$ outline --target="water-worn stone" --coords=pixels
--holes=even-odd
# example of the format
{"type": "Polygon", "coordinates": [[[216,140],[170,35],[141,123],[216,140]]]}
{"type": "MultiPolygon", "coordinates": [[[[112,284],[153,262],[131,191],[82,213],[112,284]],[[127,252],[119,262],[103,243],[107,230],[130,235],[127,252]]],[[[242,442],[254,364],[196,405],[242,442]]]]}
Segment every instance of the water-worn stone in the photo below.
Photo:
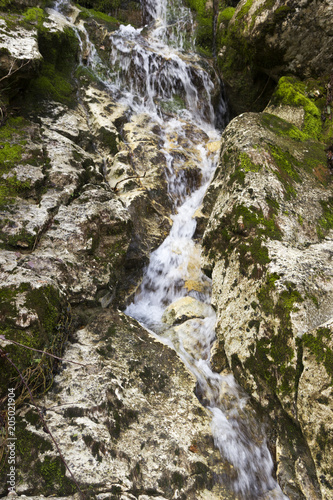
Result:
{"type": "MultiPolygon", "coordinates": [[[[224,132],[219,166],[213,182],[204,201],[208,207],[216,200],[203,240],[204,252],[203,266],[213,281],[213,303],[217,310],[217,335],[221,347],[215,351],[215,357],[220,355],[220,367],[226,357],[237,378],[252,396],[276,418],[281,418],[280,404],[283,408],[284,418],[291,419],[289,434],[303,432],[303,438],[312,454],[310,440],[303,430],[300,418],[299,382],[301,378],[309,393],[313,392],[312,382],[303,375],[304,365],[302,358],[308,332],[329,320],[333,314],[333,278],[331,262],[332,228],[330,214],[332,209],[331,182],[325,159],[324,145],[299,134],[300,130],[280,118],[267,114],[248,114],[235,118],[224,132]]],[[[310,455],[299,456],[304,468],[297,461],[297,454],[287,445],[288,452],[282,455],[293,471],[296,488],[309,499],[311,488],[320,496],[310,455]]],[[[329,468],[319,469],[316,465],[318,480],[323,497],[330,498],[325,482],[331,482],[329,468]]],[[[330,425],[327,417],[319,422],[328,433],[330,425]]],[[[328,452],[323,451],[322,463],[332,463],[328,452]]],[[[285,490],[290,498],[300,498],[297,493],[285,490]]],[[[285,440],[285,429],[277,432],[285,440]]],[[[280,485],[289,488],[283,480],[280,485]]]]}
{"type": "Polygon", "coordinates": [[[204,318],[213,315],[214,311],[210,305],[206,304],[195,299],[187,296],[177,300],[168,306],[163,314],[162,319],[163,322],[170,326],[178,324],[193,318],[204,318]]]}

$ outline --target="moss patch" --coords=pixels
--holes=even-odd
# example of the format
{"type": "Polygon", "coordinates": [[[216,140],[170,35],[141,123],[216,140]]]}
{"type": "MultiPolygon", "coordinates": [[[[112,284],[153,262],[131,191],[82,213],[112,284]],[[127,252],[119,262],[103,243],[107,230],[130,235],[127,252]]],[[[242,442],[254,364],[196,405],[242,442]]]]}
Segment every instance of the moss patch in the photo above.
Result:
{"type": "Polygon", "coordinates": [[[213,41],[214,37],[213,32],[213,7],[207,4],[206,0],[186,0],[186,4],[196,13],[196,17],[197,25],[195,33],[195,42],[197,47],[204,55],[211,56],[213,48],[213,41]]]}
{"type": "Polygon", "coordinates": [[[291,394],[297,389],[299,374],[297,370],[297,363],[293,362],[295,355],[295,350],[293,344],[293,334],[290,315],[297,305],[294,304],[303,302],[303,299],[295,287],[293,283],[286,283],[287,289],[277,295],[275,287],[275,283],[279,276],[275,274],[271,275],[267,274],[266,281],[257,294],[257,298],[262,311],[267,317],[271,316],[279,319],[279,325],[277,329],[273,327],[269,320],[263,320],[263,328],[265,332],[265,336],[252,345],[251,349],[253,353],[245,363],[245,367],[255,374],[270,391],[280,397],[284,398],[287,394],[291,394]]]}
{"type": "Polygon", "coordinates": [[[322,209],[322,215],[318,221],[317,226],[317,233],[319,238],[321,239],[325,237],[329,231],[329,230],[333,229],[333,197],[331,197],[327,200],[320,201],[322,209]]]}
{"type": "Polygon", "coordinates": [[[327,372],[331,379],[331,385],[333,385],[333,352],[328,344],[331,340],[332,336],[332,331],[328,328],[318,328],[315,333],[304,334],[302,338],[303,345],[308,348],[315,357],[318,364],[324,365],[327,372]]]}
{"type": "Polygon", "coordinates": [[[252,277],[256,279],[260,277],[266,265],[269,262],[268,251],[264,244],[264,238],[281,239],[281,232],[275,221],[275,208],[270,210],[268,218],[264,217],[262,211],[258,210],[254,207],[247,207],[240,205],[234,207],[231,213],[223,217],[219,222],[217,227],[214,231],[207,233],[204,238],[203,245],[208,253],[210,259],[216,259],[216,254],[225,259],[228,266],[229,256],[236,249],[239,255],[240,270],[242,274],[247,275],[250,266],[252,266],[252,277]]]}
{"type": "Polygon", "coordinates": [[[76,85],[73,76],[78,59],[79,42],[73,30],[66,27],[63,31],[51,32],[43,28],[39,30],[38,39],[39,49],[44,59],[41,65],[38,77],[30,82],[28,93],[28,98],[31,102],[32,106],[36,106],[39,110],[41,101],[51,99],[69,106],[74,106],[76,101],[75,96],[76,85]]]}
{"type": "Polygon", "coordinates": [[[307,88],[307,84],[293,77],[282,77],[279,81],[271,101],[273,105],[277,105],[281,104],[303,108],[305,112],[303,132],[307,138],[312,138],[320,141],[322,134],[322,127],[321,114],[320,110],[310,97],[308,95],[307,88]]]}

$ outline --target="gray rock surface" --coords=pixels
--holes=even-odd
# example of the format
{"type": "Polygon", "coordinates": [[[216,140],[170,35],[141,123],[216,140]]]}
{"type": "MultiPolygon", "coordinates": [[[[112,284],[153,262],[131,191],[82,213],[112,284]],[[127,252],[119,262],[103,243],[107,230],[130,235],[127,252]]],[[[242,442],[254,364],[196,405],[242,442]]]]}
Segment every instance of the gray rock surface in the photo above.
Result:
{"type": "MultiPolygon", "coordinates": [[[[283,119],[265,114],[243,114],[232,121],[223,134],[220,162],[215,178],[204,200],[204,212],[214,206],[204,237],[204,249],[203,266],[213,279],[213,304],[217,311],[217,334],[221,348],[215,348],[212,362],[223,367],[225,361],[232,368],[237,378],[257,402],[265,408],[273,419],[281,418],[281,411],[290,423],[290,434],[301,431],[315,462],[315,437],[309,438],[305,430],[305,418],[301,421],[300,416],[309,405],[306,401],[315,390],[307,371],[304,359],[307,334],[333,317],[332,231],[329,223],[324,222],[331,210],[331,178],[325,163],[324,146],[314,141],[295,140],[284,131],[290,127],[283,119]],[[300,385],[306,394],[305,408],[301,411],[300,385]],[[317,174],[322,167],[327,177],[317,174]]],[[[328,452],[322,449],[321,459],[325,466],[316,466],[317,479],[313,480],[314,465],[306,452],[297,457],[290,446],[283,444],[285,451],[277,454],[278,474],[281,485],[290,498],[301,498],[291,488],[289,463],[294,470],[295,484],[306,498],[321,498],[318,488],[319,482],[323,498],[332,498],[326,484],[330,482],[331,459],[328,452]]],[[[326,417],[319,421],[326,433],[330,432],[330,407],[327,399],[326,417]]],[[[278,427],[279,440],[285,441],[285,431],[278,427]]]]}
{"type": "MultiPolygon", "coordinates": [[[[124,499],[178,498],[185,494],[188,499],[230,499],[235,498],[219,484],[227,466],[223,462],[211,438],[210,413],[201,406],[194,394],[196,382],[173,351],[150,335],[133,320],[120,313],[105,311],[94,314],[88,325],[75,332],[74,341],[67,348],[62,365],[63,371],[55,379],[52,391],[37,403],[46,410],[45,420],[74,476],[84,491],[93,491],[97,498],[109,498],[112,493],[124,499]]],[[[64,494],[70,498],[71,485],[70,478],[63,466],[49,436],[45,433],[33,407],[29,405],[17,415],[17,434],[21,440],[16,449],[25,449],[30,446],[29,453],[18,453],[17,462],[18,479],[17,493],[29,495],[33,488],[35,495],[64,494]]]]}

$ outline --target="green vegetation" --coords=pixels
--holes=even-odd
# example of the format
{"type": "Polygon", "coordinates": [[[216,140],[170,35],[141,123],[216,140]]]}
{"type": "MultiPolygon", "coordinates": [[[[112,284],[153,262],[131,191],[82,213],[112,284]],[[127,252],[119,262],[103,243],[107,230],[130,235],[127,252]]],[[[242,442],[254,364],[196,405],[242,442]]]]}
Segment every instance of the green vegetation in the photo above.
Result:
{"type": "Polygon", "coordinates": [[[0,206],[10,203],[19,195],[28,190],[30,186],[29,182],[22,182],[18,180],[16,174],[11,174],[11,169],[21,162],[22,158],[22,154],[24,149],[26,136],[25,127],[27,123],[23,118],[19,117],[20,118],[10,118],[0,129],[0,175],[1,179],[0,190],[0,206]]]}
{"type": "Polygon", "coordinates": [[[258,172],[261,170],[262,166],[263,165],[253,163],[252,161],[246,153],[240,153],[239,157],[240,157],[241,168],[246,172],[258,172]]]}
{"type": "Polygon", "coordinates": [[[35,26],[39,29],[41,29],[43,25],[43,23],[45,19],[45,12],[43,9],[36,7],[28,9],[23,15],[24,17],[24,21],[25,27],[28,24],[35,26]]]}
{"type": "Polygon", "coordinates": [[[240,272],[246,276],[250,267],[252,268],[251,278],[258,279],[262,274],[264,269],[269,262],[268,251],[264,244],[265,237],[276,239],[281,239],[281,232],[275,221],[275,208],[271,209],[269,217],[265,218],[261,210],[259,211],[254,207],[246,207],[242,205],[238,205],[233,208],[232,212],[219,220],[217,228],[212,232],[205,235],[203,244],[207,249],[210,258],[215,258],[217,254],[225,259],[228,265],[229,256],[236,248],[239,253],[240,272]]]}
{"type": "Polygon", "coordinates": [[[271,104],[276,105],[281,104],[303,108],[305,113],[304,120],[304,126],[302,131],[304,135],[303,137],[321,140],[322,130],[321,114],[319,109],[309,97],[307,97],[306,84],[294,77],[282,77],[279,81],[276,89],[272,97],[271,104]]]}
{"type": "MultiPolygon", "coordinates": [[[[119,20],[103,11],[86,8],[82,7],[83,3],[81,1],[80,8],[81,12],[80,14],[80,18],[85,19],[91,19],[89,18],[95,19],[100,22],[107,24],[111,29],[115,29],[120,26],[118,25],[120,24],[119,20]]],[[[123,24],[127,24],[126,22],[123,24]]]]}
{"type": "Polygon", "coordinates": [[[79,43],[75,34],[72,29],[66,27],[63,31],[51,32],[43,28],[39,30],[38,39],[39,47],[43,60],[38,77],[31,81],[28,92],[29,94],[28,98],[37,109],[41,106],[41,101],[51,99],[60,102],[69,106],[75,106],[75,100],[74,98],[75,86],[73,75],[77,62],[77,56],[79,48],[79,43]]]}
{"type": "Polygon", "coordinates": [[[235,12],[235,8],[231,7],[227,7],[219,13],[218,22],[219,25],[222,22],[226,22],[230,21],[233,16],[235,12]]]}
{"type": "Polygon", "coordinates": [[[119,7],[121,7],[121,0],[81,0],[77,3],[81,6],[92,11],[98,11],[101,13],[105,13],[107,14],[112,12],[116,12],[119,7]]]}
{"type": "Polygon", "coordinates": [[[43,494],[52,495],[56,494],[61,495],[69,495],[76,492],[76,486],[66,476],[66,468],[60,457],[52,458],[46,456],[43,461],[38,460],[36,464],[36,472],[39,478],[40,490],[43,494]]]}
{"type": "MultiPolygon", "coordinates": [[[[66,309],[58,291],[49,285],[38,288],[33,288],[27,283],[23,283],[17,288],[9,287],[0,289],[0,315],[5,318],[0,329],[0,333],[9,339],[35,349],[45,350],[57,356],[61,356],[63,345],[70,330],[70,311],[66,309]],[[28,313],[20,313],[17,305],[18,301],[26,307],[28,313]],[[27,326],[21,328],[17,323],[17,317],[22,322],[28,322],[27,326]],[[31,319],[27,319],[29,314],[31,319]]],[[[33,392],[38,390],[47,391],[53,379],[53,370],[56,364],[54,359],[22,347],[11,344],[5,348],[10,358],[23,374],[33,392]]],[[[4,359],[0,359],[3,376],[0,383],[0,395],[8,387],[11,379],[14,385],[20,381],[17,371],[4,359]]]]}
{"type": "Polygon", "coordinates": [[[261,121],[263,126],[271,130],[276,134],[283,137],[289,137],[294,140],[300,142],[305,141],[310,138],[306,133],[302,132],[299,128],[292,124],[274,115],[266,113],[261,114],[261,121]]]}
{"type": "Polygon", "coordinates": [[[196,31],[195,35],[196,45],[198,49],[202,53],[207,56],[211,56],[213,47],[213,10],[212,6],[206,7],[207,3],[206,0],[186,0],[187,5],[194,11],[196,12],[196,17],[198,25],[196,31]]]}

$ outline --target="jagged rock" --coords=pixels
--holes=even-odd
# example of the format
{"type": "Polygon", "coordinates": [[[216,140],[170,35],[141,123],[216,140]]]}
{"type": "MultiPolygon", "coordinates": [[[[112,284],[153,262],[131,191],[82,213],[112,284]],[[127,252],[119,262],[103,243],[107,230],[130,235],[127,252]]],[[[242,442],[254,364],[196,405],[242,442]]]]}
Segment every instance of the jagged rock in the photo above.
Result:
{"type": "MultiPolygon", "coordinates": [[[[108,493],[124,495],[120,498],[176,498],[183,495],[190,499],[236,498],[220,485],[225,466],[218,452],[214,447],[210,427],[210,413],[200,405],[194,394],[195,382],[174,351],[157,340],[130,318],[111,310],[96,314],[85,328],[79,329],[75,335],[76,340],[66,350],[62,373],[55,378],[54,389],[38,403],[46,409],[45,419],[76,479],[82,488],[102,498],[108,493]],[[84,363],[85,367],[70,362],[84,363]]],[[[26,452],[17,455],[17,493],[35,496],[54,494],[72,498],[73,486],[48,434],[44,432],[32,406],[27,406],[17,417],[17,448],[22,447],[26,452]]],[[[0,490],[2,494],[5,482],[1,483],[0,490]]]]}
{"type": "MultiPolygon", "coordinates": [[[[330,249],[332,242],[331,224],[328,220],[331,207],[330,177],[325,162],[324,145],[311,139],[293,125],[273,115],[248,113],[235,118],[224,131],[219,168],[206,197],[208,207],[216,200],[204,238],[204,267],[213,280],[213,303],[217,310],[217,336],[221,344],[215,355],[220,355],[222,363],[226,356],[237,378],[253,397],[273,415],[280,414],[280,404],[291,422],[289,432],[299,427],[299,378],[302,372],[302,336],[332,317],[333,281],[330,249]]],[[[320,497],[309,455],[299,457],[304,465],[304,475],[296,462],[296,455],[287,444],[289,458],[296,486],[301,491],[314,489],[320,497]],[[305,488],[305,476],[310,484],[305,488]]],[[[321,486],[323,497],[329,498],[323,484],[330,477],[326,466],[321,486]]],[[[299,498],[298,493],[288,492],[290,498],[299,498]]],[[[309,380],[308,391],[312,393],[313,388],[309,380]]],[[[322,424],[326,429],[329,421],[323,420],[322,424]]],[[[309,438],[303,432],[303,441],[309,438]]],[[[324,460],[331,461],[327,454],[324,460]]]]}
{"type": "Polygon", "coordinates": [[[172,326],[183,322],[193,318],[203,318],[214,315],[214,311],[210,305],[206,304],[195,299],[191,297],[184,297],[179,299],[168,306],[162,316],[162,321],[168,325],[172,326]]]}

